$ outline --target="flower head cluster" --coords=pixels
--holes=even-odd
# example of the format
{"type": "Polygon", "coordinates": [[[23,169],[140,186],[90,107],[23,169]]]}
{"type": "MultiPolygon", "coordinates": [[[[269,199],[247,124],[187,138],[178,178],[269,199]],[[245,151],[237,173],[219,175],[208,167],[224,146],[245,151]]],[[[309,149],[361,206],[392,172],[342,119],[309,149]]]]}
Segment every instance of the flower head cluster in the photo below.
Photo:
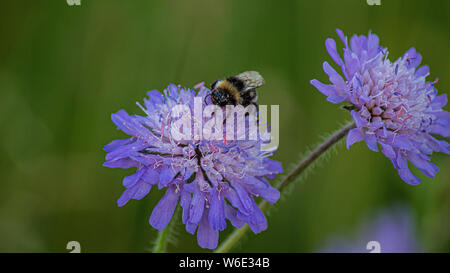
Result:
{"type": "Polygon", "coordinates": [[[337,51],[335,41],[330,38],[326,40],[326,48],[330,56],[340,67],[344,78],[326,62],[323,63],[323,68],[332,84],[324,84],[315,79],[310,82],[322,93],[327,96],[327,100],[336,104],[344,101],[352,105],[345,107],[350,110],[357,127],[350,131],[347,140],[347,149],[354,143],[364,140],[370,150],[377,151],[380,143],[382,153],[391,160],[402,179],[409,184],[419,184],[420,180],[409,171],[408,160],[427,176],[434,177],[438,170],[437,166],[430,161],[430,156],[434,151],[449,154],[449,145],[446,141],[436,139],[432,134],[448,138],[450,134],[449,124],[450,120],[450,113],[441,109],[447,102],[446,94],[438,96],[435,86],[436,81],[427,83],[426,78],[429,74],[429,66],[419,66],[422,58],[413,47],[393,63],[388,58],[388,50],[379,45],[379,37],[369,32],[367,37],[353,35],[349,43],[341,30],[337,30],[338,35],[345,45],[342,59],[337,51]]]}
{"type": "Polygon", "coordinates": [[[103,148],[107,151],[105,166],[113,168],[137,168],[137,172],[124,178],[123,183],[126,189],[118,201],[118,206],[123,206],[131,199],[140,199],[147,195],[153,186],[159,189],[166,189],[165,194],[153,210],[149,222],[155,229],[162,230],[168,225],[179,201],[182,208],[182,220],[188,232],[193,234],[197,231],[198,244],[204,248],[214,249],[217,245],[219,232],[227,228],[226,218],[236,227],[242,227],[246,222],[255,233],[266,229],[267,225],[266,219],[253,198],[260,196],[272,204],[279,199],[279,191],[272,187],[267,179],[272,179],[275,174],[282,172],[281,164],[268,158],[273,152],[261,151],[261,145],[265,144],[260,140],[225,141],[221,140],[195,140],[195,134],[192,140],[175,140],[169,132],[173,121],[170,109],[179,104],[187,105],[193,112],[195,96],[206,97],[211,91],[201,86],[198,94],[193,90],[170,84],[163,94],[156,90],[148,92],[148,98],[141,107],[146,115],[129,115],[126,111],[121,110],[112,115],[112,119],[119,129],[132,137],[126,139],[113,141],[103,148]]]}

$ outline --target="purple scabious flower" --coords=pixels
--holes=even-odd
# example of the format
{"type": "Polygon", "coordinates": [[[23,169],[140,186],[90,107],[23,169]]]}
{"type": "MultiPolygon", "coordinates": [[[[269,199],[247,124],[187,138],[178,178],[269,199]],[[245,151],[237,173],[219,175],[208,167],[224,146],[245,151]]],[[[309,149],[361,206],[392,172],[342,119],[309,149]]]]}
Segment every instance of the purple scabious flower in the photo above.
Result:
{"type": "MultiPolygon", "coordinates": [[[[114,168],[137,168],[137,172],[124,178],[123,183],[126,189],[118,200],[118,205],[123,206],[131,199],[141,199],[148,194],[153,186],[159,189],[166,189],[164,196],[155,207],[149,220],[150,225],[161,231],[168,225],[179,201],[182,208],[182,220],[188,232],[193,234],[197,231],[198,244],[203,248],[213,249],[217,247],[219,232],[225,229],[227,225],[226,218],[234,226],[239,228],[247,223],[255,234],[268,228],[266,219],[253,198],[260,196],[272,204],[279,199],[280,192],[271,186],[267,179],[273,179],[276,174],[282,172],[281,163],[267,158],[274,153],[260,150],[263,140],[197,140],[195,130],[193,140],[175,140],[170,131],[172,123],[171,109],[178,104],[186,105],[194,112],[194,97],[206,98],[211,91],[201,86],[198,94],[193,90],[170,84],[163,94],[156,90],[148,92],[148,98],[141,107],[146,115],[130,115],[122,109],[111,116],[118,128],[132,137],[113,141],[103,148],[107,153],[104,166],[114,168]]],[[[202,99],[202,107],[206,106],[206,102],[202,99]]],[[[203,118],[204,123],[208,120],[203,118]]]]}
{"type": "Polygon", "coordinates": [[[440,168],[430,161],[430,157],[433,152],[441,152],[449,154],[449,145],[446,141],[437,139],[431,135],[438,135],[445,138],[450,136],[449,124],[450,120],[450,113],[441,109],[448,103],[446,94],[438,96],[434,85],[437,81],[427,83],[426,78],[429,74],[429,67],[425,65],[419,67],[422,57],[414,48],[409,49],[405,54],[393,63],[388,58],[388,50],[379,45],[379,37],[369,32],[368,37],[354,35],[350,40],[350,45],[342,31],[338,29],[337,33],[344,44],[343,60],[338,53],[335,41],[330,38],[325,41],[326,49],[331,57],[340,67],[344,78],[326,62],[322,63],[324,71],[329,77],[331,84],[324,84],[315,79],[310,83],[326,96],[328,101],[337,104],[343,102],[351,103],[346,108],[351,110],[351,114],[356,124],[356,128],[350,130],[347,139],[347,148],[357,142],[364,140],[369,149],[377,152],[379,143],[382,153],[391,160],[399,175],[405,182],[415,185],[420,183],[420,179],[413,175],[409,169],[407,161],[409,161],[428,177],[434,177],[440,168]]]}
{"type": "Polygon", "coordinates": [[[357,229],[353,237],[346,237],[340,236],[330,238],[320,252],[333,253],[357,253],[368,252],[372,249],[369,242],[374,241],[379,243],[379,251],[383,253],[410,253],[423,251],[422,245],[416,234],[415,221],[411,209],[403,205],[396,205],[396,206],[386,209],[380,211],[371,218],[364,221],[357,229]]]}

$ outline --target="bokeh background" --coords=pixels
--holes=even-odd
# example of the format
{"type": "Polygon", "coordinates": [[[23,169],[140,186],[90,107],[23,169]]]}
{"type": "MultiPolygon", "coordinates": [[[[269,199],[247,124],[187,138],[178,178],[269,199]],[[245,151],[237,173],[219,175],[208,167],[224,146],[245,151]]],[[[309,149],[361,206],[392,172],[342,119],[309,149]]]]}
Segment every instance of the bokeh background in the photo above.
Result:
{"type": "MultiPolygon", "coordinates": [[[[141,113],[135,102],[142,100],[147,90],[164,88],[171,82],[190,87],[202,81],[208,84],[217,78],[252,69],[260,71],[267,84],[259,90],[260,104],[280,104],[281,125],[279,153],[274,157],[287,167],[299,158],[299,154],[350,118],[347,112],[330,103],[308,83],[312,79],[327,80],[322,70],[322,61],[330,60],[324,46],[326,37],[337,37],[334,30],[339,27],[348,35],[376,32],[394,60],[413,45],[423,56],[423,62],[431,67],[430,81],[439,76],[438,91],[449,95],[450,1],[381,0],[381,6],[369,6],[365,0],[292,1],[240,0],[226,1],[192,0],[157,1],[81,0],[81,6],[70,6],[64,1],[33,1],[13,0],[0,3],[0,252],[66,252],[67,241],[80,241],[83,252],[145,252],[150,248],[157,232],[147,223],[151,212],[162,193],[154,189],[144,200],[134,201],[119,209],[115,203],[123,190],[122,178],[134,171],[102,168],[105,153],[101,148],[113,139],[125,137],[110,121],[110,113],[123,109],[131,113],[141,113]]],[[[294,187],[288,196],[276,204],[269,217],[269,228],[259,235],[249,234],[235,251],[244,252],[311,252],[320,250],[329,239],[338,236],[351,237],[367,219],[371,219],[377,211],[401,204],[411,210],[414,239],[420,242],[422,251],[450,252],[450,157],[435,153],[432,160],[442,168],[433,180],[415,171],[424,182],[412,187],[401,180],[389,161],[382,154],[369,151],[362,142],[347,150],[340,144],[338,152],[306,179],[294,187]]],[[[169,245],[169,251],[205,251],[197,246],[196,239],[179,226],[177,245],[169,245]]],[[[221,240],[232,230],[230,226],[220,236],[221,240]]]]}

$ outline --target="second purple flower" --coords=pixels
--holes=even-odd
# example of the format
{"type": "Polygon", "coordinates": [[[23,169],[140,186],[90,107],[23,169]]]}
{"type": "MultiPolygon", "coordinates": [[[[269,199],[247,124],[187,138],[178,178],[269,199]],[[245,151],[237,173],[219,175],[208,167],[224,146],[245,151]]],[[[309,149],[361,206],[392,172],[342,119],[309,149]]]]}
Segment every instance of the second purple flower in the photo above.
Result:
{"type": "Polygon", "coordinates": [[[377,151],[379,143],[382,153],[389,158],[403,180],[408,183],[414,185],[420,183],[420,179],[413,175],[409,169],[407,161],[409,161],[428,177],[434,177],[440,168],[430,161],[432,152],[441,152],[449,154],[449,144],[444,140],[435,139],[434,134],[446,138],[450,137],[450,113],[441,109],[448,103],[446,94],[438,96],[435,86],[437,79],[432,82],[425,80],[429,73],[429,67],[425,65],[419,67],[422,57],[414,48],[409,49],[403,56],[392,62],[388,59],[388,50],[379,45],[379,37],[369,32],[368,37],[354,35],[349,42],[340,29],[336,32],[344,44],[343,60],[338,53],[335,41],[330,38],[326,40],[326,48],[333,61],[339,65],[344,78],[325,61],[322,67],[328,76],[331,84],[324,84],[315,79],[310,82],[322,93],[327,96],[327,100],[335,104],[343,102],[351,103],[346,108],[350,110],[357,127],[349,132],[347,139],[347,148],[357,142],[364,140],[370,150],[377,151]]]}

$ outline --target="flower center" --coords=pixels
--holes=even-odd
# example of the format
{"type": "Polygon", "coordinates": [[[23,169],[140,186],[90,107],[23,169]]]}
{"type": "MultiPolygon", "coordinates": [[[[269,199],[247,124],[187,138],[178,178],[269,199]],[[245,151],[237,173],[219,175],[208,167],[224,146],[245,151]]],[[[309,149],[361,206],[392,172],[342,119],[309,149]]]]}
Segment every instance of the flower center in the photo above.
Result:
{"type": "MultiPolygon", "coordinates": [[[[369,72],[362,75],[361,93],[367,92],[368,101],[358,106],[359,112],[362,117],[372,124],[383,126],[386,129],[395,133],[400,131],[411,130],[417,132],[427,132],[434,120],[434,116],[430,113],[430,105],[431,99],[435,92],[431,82],[426,84],[424,76],[416,77],[414,69],[407,67],[408,59],[404,58],[392,63],[388,60],[379,60],[381,63],[368,70],[369,72]]],[[[351,84],[349,88],[354,88],[351,84]]]]}

